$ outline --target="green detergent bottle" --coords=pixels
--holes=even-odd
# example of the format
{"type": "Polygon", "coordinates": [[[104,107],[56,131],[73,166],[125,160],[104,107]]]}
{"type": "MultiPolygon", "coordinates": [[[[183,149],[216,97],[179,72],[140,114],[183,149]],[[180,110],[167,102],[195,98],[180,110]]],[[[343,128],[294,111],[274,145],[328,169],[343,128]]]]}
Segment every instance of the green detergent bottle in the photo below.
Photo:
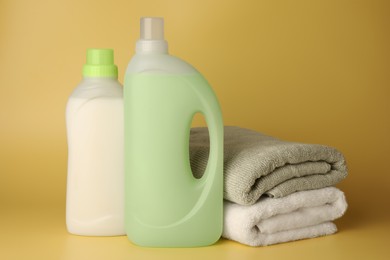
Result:
{"type": "Polygon", "coordinates": [[[203,76],[194,68],[182,60],[168,54],[168,46],[164,38],[163,18],[141,17],[141,34],[136,46],[136,53],[129,63],[125,76],[124,93],[125,141],[125,228],[129,240],[138,245],[152,247],[190,247],[205,246],[215,243],[221,236],[223,220],[223,124],[221,110],[215,94],[203,76]],[[210,154],[206,169],[202,177],[198,179],[193,176],[190,165],[189,154],[189,141],[190,129],[193,117],[197,113],[203,114],[208,125],[210,137],[210,154]]]}

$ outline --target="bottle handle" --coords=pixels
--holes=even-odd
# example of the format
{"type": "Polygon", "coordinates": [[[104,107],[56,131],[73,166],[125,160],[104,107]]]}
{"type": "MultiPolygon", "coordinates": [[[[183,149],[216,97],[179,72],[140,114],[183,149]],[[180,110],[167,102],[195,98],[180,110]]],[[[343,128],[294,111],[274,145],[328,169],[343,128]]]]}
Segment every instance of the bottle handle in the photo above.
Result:
{"type": "Polygon", "coordinates": [[[218,171],[222,171],[223,164],[223,127],[223,123],[219,105],[214,93],[211,89],[208,89],[207,95],[202,95],[197,91],[196,91],[201,103],[199,111],[205,118],[208,127],[210,147],[208,161],[202,177],[198,180],[202,183],[206,182],[207,179],[212,178],[211,173],[218,173],[218,171]]]}

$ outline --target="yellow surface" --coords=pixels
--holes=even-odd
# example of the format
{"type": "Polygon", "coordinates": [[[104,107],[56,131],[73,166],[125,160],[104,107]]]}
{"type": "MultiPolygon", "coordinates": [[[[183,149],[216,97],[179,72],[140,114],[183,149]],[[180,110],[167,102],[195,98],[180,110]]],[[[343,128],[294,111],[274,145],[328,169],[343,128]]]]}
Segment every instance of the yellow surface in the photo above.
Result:
{"type": "MultiPolygon", "coordinates": [[[[208,0],[186,1],[92,1],[68,0],[44,1],[0,0],[0,259],[134,259],[138,257],[152,257],[162,259],[201,258],[220,259],[279,259],[283,256],[290,258],[350,259],[354,257],[374,259],[389,259],[390,210],[388,205],[390,180],[388,161],[390,150],[390,33],[390,1],[327,0],[315,1],[214,1],[208,0]],[[166,23],[166,35],[171,53],[183,58],[199,69],[214,87],[222,106],[225,124],[247,127],[288,140],[331,145],[341,150],[347,158],[350,176],[337,186],[345,192],[350,206],[346,215],[337,222],[340,232],[332,236],[260,248],[252,248],[228,241],[222,241],[214,246],[200,249],[146,249],[133,246],[124,237],[110,238],[84,238],[67,234],[64,223],[67,153],[64,114],[67,97],[80,80],[86,48],[114,47],[120,82],[132,54],[138,34],[139,16],[164,16],[166,23]]],[[[198,118],[194,125],[202,123],[198,118]]]]}

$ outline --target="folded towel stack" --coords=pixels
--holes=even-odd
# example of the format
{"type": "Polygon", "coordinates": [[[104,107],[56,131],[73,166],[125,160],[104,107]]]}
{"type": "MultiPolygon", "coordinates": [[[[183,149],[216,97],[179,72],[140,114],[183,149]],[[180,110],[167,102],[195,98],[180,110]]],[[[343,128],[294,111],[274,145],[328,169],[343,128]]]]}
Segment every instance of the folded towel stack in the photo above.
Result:
{"type": "MultiPolygon", "coordinates": [[[[347,176],[347,169],[343,155],[336,149],[322,145],[287,142],[250,130],[237,127],[225,127],[224,162],[224,228],[223,237],[253,246],[267,245],[301,239],[327,235],[337,232],[337,228],[331,221],[342,216],[347,208],[344,194],[333,186],[347,176]]],[[[191,128],[190,149],[191,166],[195,177],[201,177],[207,164],[209,149],[208,128],[191,128]]]]}

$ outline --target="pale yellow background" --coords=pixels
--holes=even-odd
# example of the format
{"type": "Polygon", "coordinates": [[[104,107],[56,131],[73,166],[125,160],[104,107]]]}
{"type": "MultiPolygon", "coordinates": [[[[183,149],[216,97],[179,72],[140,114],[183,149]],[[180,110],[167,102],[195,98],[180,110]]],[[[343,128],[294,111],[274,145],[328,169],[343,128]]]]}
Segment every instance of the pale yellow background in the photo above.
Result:
{"type": "Polygon", "coordinates": [[[208,0],[186,1],[149,1],[15,0],[0,0],[0,259],[38,258],[43,259],[129,259],[148,256],[163,259],[194,258],[237,259],[241,257],[259,259],[284,257],[343,259],[351,256],[374,259],[389,259],[390,216],[389,212],[390,178],[389,166],[390,144],[390,1],[355,1],[351,0],[295,1],[216,1],[208,0]],[[196,67],[210,82],[218,96],[223,110],[225,124],[247,127],[288,140],[331,145],[339,149],[345,154],[349,167],[349,177],[337,186],[345,192],[350,206],[346,215],[336,222],[340,231],[333,236],[261,248],[252,248],[224,240],[212,247],[197,249],[143,249],[131,245],[125,237],[109,238],[87,238],[68,235],[64,225],[67,151],[64,112],[68,96],[81,79],[81,72],[87,48],[114,48],[121,83],[128,62],[133,55],[141,16],[163,16],[166,23],[166,36],[171,54],[181,57],[196,67]]]}

